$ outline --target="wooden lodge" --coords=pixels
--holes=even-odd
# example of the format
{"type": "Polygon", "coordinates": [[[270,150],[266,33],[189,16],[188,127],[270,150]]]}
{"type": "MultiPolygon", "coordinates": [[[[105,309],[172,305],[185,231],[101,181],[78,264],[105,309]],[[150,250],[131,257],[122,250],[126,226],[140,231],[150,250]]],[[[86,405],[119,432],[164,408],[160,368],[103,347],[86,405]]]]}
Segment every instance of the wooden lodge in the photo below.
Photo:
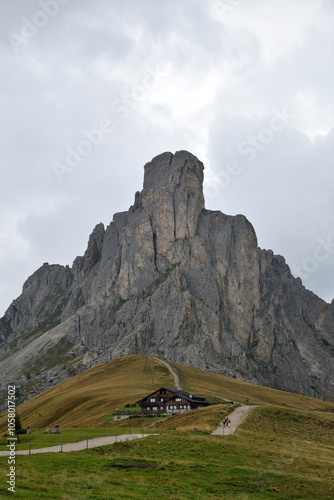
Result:
{"type": "Polygon", "coordinates": [[[193,395],[179,389],[162,387],[135,403],[140,406],[143,414],[174,414],[205,407],[212,404],[203,397],[193,395]]]}

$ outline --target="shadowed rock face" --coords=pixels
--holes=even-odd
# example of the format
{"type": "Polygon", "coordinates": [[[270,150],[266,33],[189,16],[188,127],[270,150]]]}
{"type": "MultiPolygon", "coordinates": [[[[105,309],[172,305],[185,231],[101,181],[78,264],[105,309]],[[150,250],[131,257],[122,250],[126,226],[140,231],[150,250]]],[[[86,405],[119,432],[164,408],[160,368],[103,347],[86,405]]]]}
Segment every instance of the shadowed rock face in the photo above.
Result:
{"type": "Polygon", "coordinates": [[[76,257],[72,267],[43,265],[24,285],[22,295],[13,302],[0,322],[1,355],[7,355],[1,363],[0,374],[4,381],[17,378],[23,386],[26,378],[20,376],[29,369],[33,378],[39,370],[40,390],[56,382],[97,363],[127,354],[150,354],[164,356],[171,360],[265,385],[321,398],[334,399],[333,371],[334,335],[334,304],[329,305],[302,286],[301,280],[293,277],[283,258],[258,248],[254,229],[244,216],[227,216],[218,211],[209,211],[204,208],[203,185],[203,164],[192,154],[182,151],[175,153],[163,153],[145,165],[144,190],[136,193],[134,205],[126,212],[115,214],[112,223],[105,229],[102,223],[97,225],[89,239],[88,247],[83,257],[76,257]],[[72,363],[71,372],[64,364],[69,358],[72,363]]]}

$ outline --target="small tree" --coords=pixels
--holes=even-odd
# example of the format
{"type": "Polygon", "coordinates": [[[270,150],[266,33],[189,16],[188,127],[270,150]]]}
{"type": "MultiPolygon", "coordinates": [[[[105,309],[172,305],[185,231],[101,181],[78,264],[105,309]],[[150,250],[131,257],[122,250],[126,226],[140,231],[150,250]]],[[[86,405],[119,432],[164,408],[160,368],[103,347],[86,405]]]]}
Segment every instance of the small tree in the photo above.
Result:
{"type": "Polygon", "coordinates": [[[16,413],[15,420],[15,434],[20,434],[24,432],[24,430],[23,430],[20,417],[18,413],[16,413]]]}

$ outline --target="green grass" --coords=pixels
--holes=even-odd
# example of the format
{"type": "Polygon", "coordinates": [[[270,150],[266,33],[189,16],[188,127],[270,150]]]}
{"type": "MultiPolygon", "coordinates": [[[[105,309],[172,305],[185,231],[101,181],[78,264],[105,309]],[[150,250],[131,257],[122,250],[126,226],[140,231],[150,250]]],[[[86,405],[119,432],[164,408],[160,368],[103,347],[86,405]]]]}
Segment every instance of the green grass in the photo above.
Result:
{"type": "MultiPolygon", "coordinates": [[[[125,407],[115,409],[119,412],[126,412],[130,414],[136,412],[141,412],[141,407],[137,406],[129,406],[131,407],[123,406],[125,407]]],[[[113,411],[101,417],[97,423],[106,423],[113,422],[113,418],[115,413],[115,411],[113,411]]]]}
{"type": "MultiPolygon", "coordinates": [[[[142,439],[71,453],[23,456],[17,456],[17,489],[16,498],[81,499],[145,499],[149,498],[170,499],[267,499],[298,499],[319,500],[334,498],[334,418],[327,414],[316,415],[312,421],[312,412],[266,406],[255,410],[243,423],[235,435],[224,437],[205,434],[193,431],[162,430],[155,435],[142,439]],[[137,468],[150,466],[155,468],[137,468]],[[58,485],[67,485],[60,489],[58,485]]],[[[4,477],[8,467],[3,458],[0,462],[0,476],[4,477]]],[[[1,498],[8,496],[3,485],[0,494],[1,498]]]]}
{"type": "Polygon", "coordinates": [[[133,412],[137,412],[141,411],[141,407],[139,406],[128,406],[130,407],[125,406],[121,408],[116,409],[119,411],[129,412],[129,413],[133,412]]]}
{"type": "MultiPolygon", "coordinates": [[[[118,422],[110,422],[110,415],[116,408],[123,409],[161,386],[173,387],[173,380],[169,372],[150,356],[127,356],[95,367],[54,387],[17,408],[23,427],[29,424],[32,428],[32,448],[50,446],[58,444],[79,441],[99,436],[150,431],[158,434],[139,440],[71,453],[17,456],[17,498],[48,499],[145,499],[149,498],[170,499],[295,499],[320,500],[334,498],[334,404],[285,392],[258,386],[181,365],[174,365],[182,377],[182,384],[192,393],[205,396],[209,400],[220,404],[170,417],[136,417],[118,422]],[[228,398],[237,403],[246,400],[261,405],[245,420],[233,436],[213,436],[209,433],[236,406],[222,398],[228,398]],[[51,427],[60,423],[61,435],[48,435],[43,432],[46,427],[51,427]]],[[[0,477],[5,478],[8,471],[7,457],[0,457],[0,477]]],[[[21,449],[28,448],[29,435],[21,435],[21,449]]],[[[5,432],[7,419],[5,412],[0,419],[1,433],[5,432]]],[[[6,498],[8,494],[4,480],[0,488],[0,498],[6,498]]],[[[6,443],[2,438],[0,447],[6,443]]]]}

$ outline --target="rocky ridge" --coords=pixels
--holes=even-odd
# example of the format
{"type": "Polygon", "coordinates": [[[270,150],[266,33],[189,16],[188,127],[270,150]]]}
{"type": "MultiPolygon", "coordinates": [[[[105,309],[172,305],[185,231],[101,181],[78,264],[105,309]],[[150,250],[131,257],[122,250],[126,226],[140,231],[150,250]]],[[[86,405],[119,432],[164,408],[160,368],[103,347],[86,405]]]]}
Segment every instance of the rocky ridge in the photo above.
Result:
{"type": "Polygon", "coordinates": [[[0,372],[3,390],[9,381],[16,380],[24,399],[95,364],[128,354],[149,354],[256,383],[315,397],[334,400],[334,301],[330,305],[304,288],[300,279],[293,277],[284,259],[258,247],[255,230],[243,215],[231,216],[205,209],[203,193],[203,164],[193,155],[185,151],[162,153],[145,166],[143,191],[136,193],[134,204],[128,211],[116,214],[108,227],[98,223],[90,237],[85,255],[75,258],[72,267],[45,264],[25,282],[21,296],[13,301],[0,322],[0,372]]]}

